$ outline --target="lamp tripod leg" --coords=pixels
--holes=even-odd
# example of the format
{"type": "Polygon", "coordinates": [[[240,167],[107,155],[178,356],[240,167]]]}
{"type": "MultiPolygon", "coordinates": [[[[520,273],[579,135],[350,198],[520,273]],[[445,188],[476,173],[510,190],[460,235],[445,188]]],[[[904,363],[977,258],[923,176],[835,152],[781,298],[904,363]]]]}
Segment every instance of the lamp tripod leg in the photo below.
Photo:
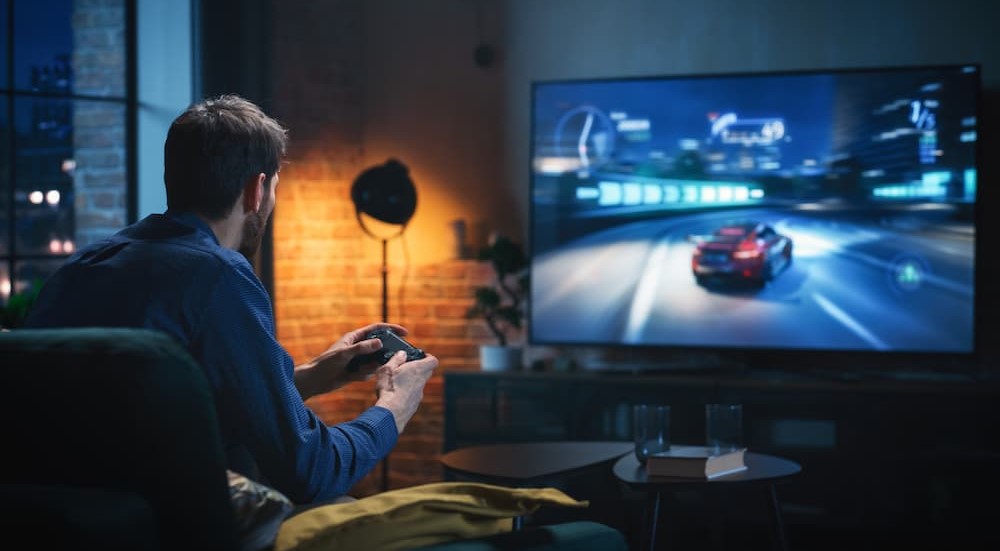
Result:
{"type": "MultiPolygon", "coordinates": [[[[388,239],[382,239],[382,264],[381,268],[382,286],[382,322],[388,322],[388,284],[387,245],[388,239]]],[[[389,488],[389,457],[388,455],[382,460],[381,471],[381,491],[386,492],[389,488]]]]}

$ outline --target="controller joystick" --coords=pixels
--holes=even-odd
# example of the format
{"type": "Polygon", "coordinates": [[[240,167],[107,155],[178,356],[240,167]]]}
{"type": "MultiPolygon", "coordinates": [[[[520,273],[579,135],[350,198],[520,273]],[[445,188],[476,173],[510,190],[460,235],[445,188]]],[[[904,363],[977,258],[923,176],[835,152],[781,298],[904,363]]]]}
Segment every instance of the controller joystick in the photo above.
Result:
{"type": "Polygon", "coordinates": [[[406,352],[406,361],[410,361],[423,358],[427,355],[422,350],[415,347],[390,329],[380,329],[367,334],[365,339],[379,338],[383,346],[379,350],[354,357],[347,366],[348,372],[356,372],[364,365],[372,363],[382,365],[389,361],[398,351],[402,350],[406,352]]]}

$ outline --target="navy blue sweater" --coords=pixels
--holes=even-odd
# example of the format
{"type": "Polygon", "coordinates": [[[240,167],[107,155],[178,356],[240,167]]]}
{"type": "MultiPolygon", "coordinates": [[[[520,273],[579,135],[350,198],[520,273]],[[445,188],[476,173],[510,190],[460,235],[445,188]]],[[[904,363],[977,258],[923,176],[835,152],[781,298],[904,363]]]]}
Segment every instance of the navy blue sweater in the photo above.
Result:
{"type": "Polygon", "coordinates": [[[231,469],[267,483],[298,503],[314,503],[342,495],[389,453],[399,437],[392,414],[382,407],[371,407],[353,421],[327,426],[305,405],[293,382],[293,360],[276,339],[270,298],[248,261],[238,252],[222,247],[209,227],[195,215],[169,212],[150,216],[107,239],[78,251],[46,282],[24,326],[31,327],[136,327],[162,330],[184,345],[205,371],[213,391],[231,469]]]}

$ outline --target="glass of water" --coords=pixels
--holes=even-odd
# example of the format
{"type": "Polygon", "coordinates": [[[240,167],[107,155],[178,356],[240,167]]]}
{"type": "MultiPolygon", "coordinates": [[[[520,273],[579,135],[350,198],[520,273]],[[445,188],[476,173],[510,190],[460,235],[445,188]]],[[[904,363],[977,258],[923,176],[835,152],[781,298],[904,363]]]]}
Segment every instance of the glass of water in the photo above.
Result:
{"type": "Polygon", "coordinates": [[[743,448],[742,427],[742,405],[730,403],[726,404],[718,403],[716,404],[707,404],[705,408],[706,414],[706,444],[716,454],[723,453],[743,448]]]}
{"type": "Polygon", "coordinates": [[[638,404],[633,406],[633,428],[635,444],[635,455],[640,464],[645,464],[647,457],[652,454],[669,449],[670,445],[670,406],[659,404],[638,404]]]}

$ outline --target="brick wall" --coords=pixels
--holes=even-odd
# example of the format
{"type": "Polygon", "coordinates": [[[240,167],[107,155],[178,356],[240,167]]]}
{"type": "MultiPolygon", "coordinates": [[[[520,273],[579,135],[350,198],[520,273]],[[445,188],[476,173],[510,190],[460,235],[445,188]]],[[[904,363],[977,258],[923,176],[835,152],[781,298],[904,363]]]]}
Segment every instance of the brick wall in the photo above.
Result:
{"type": "MultiPolygon", "coordinates": [[[[367,235],[356,220],[349,190],[354,178],[365,168],[362,119],[363,108],[362,7],[358,0],[283,3],[275,12],[274,113],[291,131],[290,163],[282,170],[273,222],[275,309],[279,339],[298,363],[318,354],[347,331],[381,319],[381,242],[367,235]],[[303,23],[323,21],[323,25],[303,23]]],[[[442,480],[438,458],[442,445],[442,372],[452,369],[471,369],[478,364],[478,343],[487,340],[486,326],[463,315],[471,301],[471,288],[489,279],[488,267],[471,260],[456,260],[429,264],[421,262],[421,245],[404,236],[389,241],[389,319],[409,327],[414,343],[439,357],[442,366],[427,386],[423,402],[389,459],[389,486],[395,488],[442,480]]],[[[327,424],[349,420],[374,403],[374,383],[363,382],[311,400],[309,404],[327,424]]],[[[350,493],[357,496],[372,494],[379,489],[381,466],[350,493]]],[[[423,198],[421,182],[417,182],[418,197],[423,198]]]]}
{"type": "MultiPolygon", "coordinates": [[[[343,333],[381,318],[381,258],[367,253],[381,248],[380,242],[365,235],[354,217],[349,188],[357,167],[308,154],[296,158],[282,173],[274,219],[275,307],[279,338],[298,364],[320,353],[343,333]]],[[[465,319],[465,311],[471,301],[471,287],[489,279],[488,267],[467,259],[423,266],[415,253],[410,264],[389,260],[389,319],[410,328],[413,342],[441,359],[441,368],[427,386],[423,403],[389,458],[390,487],[403,487],[442,479],[437,458],[441,450],[443,422],[441,372],[451,369],[467,369],[478,364],[478,344],[486,338],[485,327],[478,321],[465,319]]],[[[351,419],[374,403],[374,383],[357,383],[333,393],[313,398],[309,404],[325,422],[334,423],[351,419]]],[[[366,495],[378,489],[380,468],[353,491],[354,495],[366,495]]],[[[402,243],[391,242],[390,252],[402,243]]],[[[410,243],[411,249],[419,249],[418,244],[410,243]]]]}
{"type": "MultiPolygon", "coordinates": [[[[73,174],[76,246],[81,247],[109,235],[124,226],[126,219],[126,179],[125,106],[119,103],[80,100],[73,103],[73,142],[75,167],[73,174]]],[[[123,0],[75,0],[72,13],[73,47],[71,63],[74,79],[73,94],[122,97],[125,93],[125,9],[123,0]]]]}

